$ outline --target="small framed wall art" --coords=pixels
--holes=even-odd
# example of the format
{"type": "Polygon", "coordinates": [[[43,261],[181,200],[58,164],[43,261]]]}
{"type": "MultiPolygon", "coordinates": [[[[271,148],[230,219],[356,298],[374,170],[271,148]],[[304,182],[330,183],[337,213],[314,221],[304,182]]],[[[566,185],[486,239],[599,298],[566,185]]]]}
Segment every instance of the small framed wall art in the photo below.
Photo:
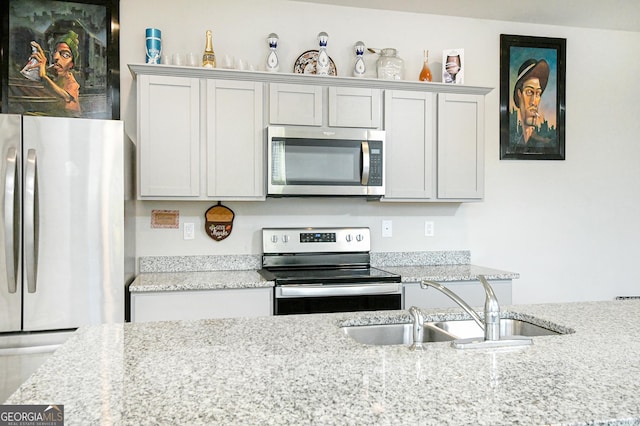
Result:
{"type": "Polygon", "coordinates": [[[565,80],[566,58],[566,39],[523,36],[501,34],[500,39],[500,159],[551,160],[565,160],[565,80]]]}

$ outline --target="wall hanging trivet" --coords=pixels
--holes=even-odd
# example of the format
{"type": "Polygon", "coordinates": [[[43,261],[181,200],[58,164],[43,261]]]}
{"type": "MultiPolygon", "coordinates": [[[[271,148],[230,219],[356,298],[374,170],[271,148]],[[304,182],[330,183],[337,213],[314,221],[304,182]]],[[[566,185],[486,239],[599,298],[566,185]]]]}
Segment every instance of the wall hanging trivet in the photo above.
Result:
{"type": "Polygon", "coordinates": [[[208,209],[205,214],[205,231],[211,238],[217,241],[220,241],[226,238],[231,234],[235,215],[232,210],[218,202],[218,204],[208,209]]]}

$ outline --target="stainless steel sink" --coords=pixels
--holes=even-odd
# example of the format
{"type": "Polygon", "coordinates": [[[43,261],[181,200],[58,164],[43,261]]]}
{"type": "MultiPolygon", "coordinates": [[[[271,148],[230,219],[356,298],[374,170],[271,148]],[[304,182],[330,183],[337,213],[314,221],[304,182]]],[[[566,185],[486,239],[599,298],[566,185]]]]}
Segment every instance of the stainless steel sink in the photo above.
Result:
{"type": "MultiPolygon", "coordinates": [[[[370,345],[411,345],[413,341],[413,335],[412,324],[378,324],[374,325],[352,326],[342,326],[343,333],[360,343],[370,345]]],[[[427,322],[424,325],[424,343],[449,341],[461,339],[480,338],[484,336],[483,330],[472,320],[451,320],[447,321],[427,322]]],[[[502,318],[500,322],[500,335],[504,337],[513,336],[526,336],[531,337],[564,334],[523,320],[502,318]]]]}
{"type": "MultiPolygon", "coordinates": [[[[512,336],[517,335],[530,337],[563,334],[561,333],[526,321],[514,319],[506,319],[504,318],[500,320],[500,336],[512,336]]],[[[433,322],[429,324],[442,330],[446,333],[450,335],[455,339],[463,339],[481,337],[485,336],[483,330],[472,320],[460,320],[458,321],[451,321],[433,322]]]]}
{"type": "MultiPolygon", "coordinates": [[[[411,345],[413,342],[413,335],[412,324],[381,324],[377,325],[349,326],[342,327],[344,333],[360,343],[370,345],[411,345]]],[[[425,324],[424,331],[424,337],[425,341],[434,342],[449,341],[454,339],[441,329],[425,324]]]]}

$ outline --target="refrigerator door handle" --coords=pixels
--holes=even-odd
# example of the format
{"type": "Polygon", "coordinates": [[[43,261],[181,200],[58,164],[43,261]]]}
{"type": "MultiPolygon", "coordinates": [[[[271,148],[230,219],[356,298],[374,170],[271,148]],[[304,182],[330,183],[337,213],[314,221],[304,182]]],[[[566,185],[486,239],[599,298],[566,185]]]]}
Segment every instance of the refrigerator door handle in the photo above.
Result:
{"type": "Polygon", "coordinates": [[[27,288],[29,293],[36,293],[36,288],[37,272],[36,268],[37,262],[37,202],[36,198],[37,188],[37,157],[35,149],[28,149],[25,171],[24,206],[24,235],[25,261],[27,288]]]}
{"type": "Polygon", "coordinates": [[[16,260],[17,256],[15,244],[15,214],[15,205],[16,175],[17,169],[16,165],[17,159],[17,152],[16,148],[12,147],[7,151],[4,195],[5,241],[5,256],[8,291],[10,293],[16,293],[17,289],[16,266],[16,260]]]}

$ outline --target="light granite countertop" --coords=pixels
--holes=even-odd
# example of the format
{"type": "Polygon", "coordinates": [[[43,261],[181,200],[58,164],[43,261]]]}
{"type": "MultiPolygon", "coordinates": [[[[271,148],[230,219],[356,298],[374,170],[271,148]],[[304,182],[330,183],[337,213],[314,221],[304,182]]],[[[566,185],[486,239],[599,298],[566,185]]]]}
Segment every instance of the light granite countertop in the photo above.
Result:
{"type": "Polygon", "coordinates": [[[228,271],[184,272],[174,272],[146,273],[138,275],[129,287],[130,292],[134,293],[151,292],[197,290],[205,290],[273,287],[275,282],[264,279],[256,270],[230,270],[228,271]]]}
{"type": "MultiPolygon", "coordinates": [[[[263,278],[257,271],[260,267],[260,257],[252,255],[228,255],[224,256],[180,256],[146,257],[140,259],[141,272],[128,289],[132,292],[151,292],[197,290],[204,290],[273,287],[274,283],[263,278]]],[[[469,251],[432,251],[430,252],[389,252],[371,253],[371,262],[373,266],[401,275],[403,282],[418,282],[422,280],[444,281],[466,281],[477,280],[477,275],[483,274],[490,280],[507,280],[519,278],[519,274],[469,264],[470,256],[469,251]]]]}
{"type": "Polygon", "coordinates": [[[419,282],[423,280],[427,280],[443,282],[458,281],[476,281],[478,275],[483,275],[490,280],[510,280],[519,278],[519,273],[498,270],[481,266],[465,264],[466,265],[441,265],[419,266],[394,266],[382,267],[386,270],[395,273],[400,274],[402,278],[402,282],[419,282]]]}
{"type": "MultiPolygon", "coordinates": [[[[507,315],[533,317],[575,330],[573,334],[533,337],[534,345],[519,349],[456,350],[446,342],[428,344],[425,351],[411,351],[405,346],[364,346],[352,340],[341,331],[338,325],[409,321],[407,311],[370,312],[171,322],[133,323],[80,328],[42,367],[7,400],[7,404],[64,404],[66,425],[109,424],[138,425],[142,424],[343,425],[348,424],[493,425],[640,425],[640,300],[602,302],[504,306],[507,315]]],[[[463,316],[455,309],[424,312],[429,315],[445,312],[454,319],[463,316]]]]}
{"type": "MultiPolygon", "coordinates": [[[[138,275],[129,288],[132,293],[172,291],[229,289],[273,287],[275,282],[264,279],[256,270],[225,270],[223,271],[191,272],[167,272],[145,273],[138,275]]],[[[514,279],[520,276],[516,273],[503,271],[472,265],[433,265],[429,266],[390,266],[382,268],[390,272],[400,274],[403,282],[419,282],[423,280],[429,280],[445,282],[477,280],[477,275],[483,274],[489,280],[499,280],[514,279]]]]}

